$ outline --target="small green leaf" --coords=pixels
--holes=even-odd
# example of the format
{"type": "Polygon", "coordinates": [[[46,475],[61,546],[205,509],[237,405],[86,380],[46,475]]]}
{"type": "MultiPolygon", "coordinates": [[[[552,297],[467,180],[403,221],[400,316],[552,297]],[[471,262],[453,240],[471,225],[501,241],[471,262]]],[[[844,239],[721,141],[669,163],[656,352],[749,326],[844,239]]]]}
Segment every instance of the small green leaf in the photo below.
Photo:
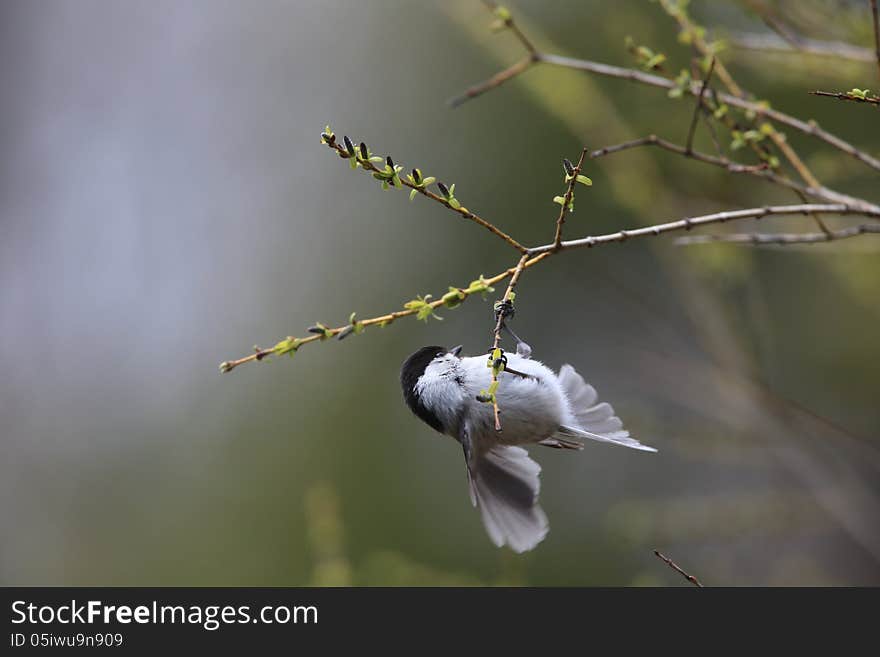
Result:
{"type": "Polygon", "coordinates": [[[586,186],[590,186],[592,185],[592,181],[589,177],[582,175],[578,174],[576,178],[578,183],[582,184],[586,186]]]}
{"type": "Polygon", "coordinates": [[[497,18],[503,21],[507,21],[511,19],[511,13],[505,6],[499,5],[494,8],[493,13],[497,18]]]}
{"type": "Polygon", "coordinates": [[[412,201],[413,201],[418,193],[418,190],[416,189],[412,189],[409,196],[409,200],[412,201]]]}

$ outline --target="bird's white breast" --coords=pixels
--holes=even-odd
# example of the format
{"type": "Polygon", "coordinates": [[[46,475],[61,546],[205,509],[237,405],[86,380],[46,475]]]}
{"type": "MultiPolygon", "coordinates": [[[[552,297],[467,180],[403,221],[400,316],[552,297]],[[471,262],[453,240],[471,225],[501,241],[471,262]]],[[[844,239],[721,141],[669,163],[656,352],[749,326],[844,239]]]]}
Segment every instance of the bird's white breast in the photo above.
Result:
{"type": "Polygon", "coordinates": [[[537,442],[554,434],[561,424],[571,424],[572,418],[567,399],[555,373],[538,361],[508,354],[508,367],[527,376],[523,377],[509,372],[502,372],[496,395],[500,411],[502,432],[495,431],[493,405],[477,401],[476,396],[489,387],[492,380],[492,371],[487,365],[487,356],[463,358],[460,363],[465,385],[465,416],[471,429],[472,436],[480,448],[487,449],[497,443],[517,445],[537,442]]]}

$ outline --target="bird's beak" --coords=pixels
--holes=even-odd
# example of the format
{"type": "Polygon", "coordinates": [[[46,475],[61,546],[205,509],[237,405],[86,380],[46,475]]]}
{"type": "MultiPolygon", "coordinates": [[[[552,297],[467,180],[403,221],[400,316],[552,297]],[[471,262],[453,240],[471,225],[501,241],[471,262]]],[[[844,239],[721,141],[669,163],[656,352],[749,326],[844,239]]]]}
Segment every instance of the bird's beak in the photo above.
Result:
{"type": "Polygon", "coordinates": [[[459,345],[449,350],[449,353],[456,357],[460,357],[460,351],[461,353],[463,346],[459,345]]]}

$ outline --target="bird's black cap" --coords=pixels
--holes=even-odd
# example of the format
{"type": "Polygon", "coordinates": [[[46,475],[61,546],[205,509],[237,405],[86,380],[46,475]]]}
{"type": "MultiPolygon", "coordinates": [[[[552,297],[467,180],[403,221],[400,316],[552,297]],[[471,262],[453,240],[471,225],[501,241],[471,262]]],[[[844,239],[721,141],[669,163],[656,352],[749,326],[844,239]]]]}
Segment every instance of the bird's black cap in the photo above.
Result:
{"type": "Polygon", "coordinates": [[[402,366],[400,378],[404,397],[406,403],[413,413],[438,432],[443,432],[443,427],[438,417],[424,405],[415,389],[417,383],[427,367],[436,356],[448,353],[447,348],[440,346],[425,346],[418,350],[406,359],[402,366]]]}

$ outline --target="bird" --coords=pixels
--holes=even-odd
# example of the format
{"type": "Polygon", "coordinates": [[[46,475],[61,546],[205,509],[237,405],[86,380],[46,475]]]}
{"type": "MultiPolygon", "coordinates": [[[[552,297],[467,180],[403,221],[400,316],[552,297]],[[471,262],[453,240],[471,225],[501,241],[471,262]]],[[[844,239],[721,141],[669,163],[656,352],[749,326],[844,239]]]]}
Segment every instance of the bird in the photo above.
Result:
{"type": "Polygon", "coordinates": [[[461,354],[462,347],[424,346],[408,357],[401,367],[400,379],[405,403],[415,415],[439,433],[452,437],[462,446],[471,502],[479,510],[483,524],[492,543],[499,547],[506,545],[517,554],[532,550],[545,538],[549,530],[548,518],[538,503],[541,467],[529,455],[524,446],[537,445],[566,450],[583,450],[585,440],[592,440],[649,452],[658,451],[630,436],[610,404],[598,401],[597,391],[568,364],[562,366],[557,374],[547,366],[523,353],[505,355],[506,364],[500,374],[496,397],[502,420],[502,430],[496,430],[493,405],[485,401],[485,393],[492,382],[492,368],[485,355],[467,357],[461,354]]]}

